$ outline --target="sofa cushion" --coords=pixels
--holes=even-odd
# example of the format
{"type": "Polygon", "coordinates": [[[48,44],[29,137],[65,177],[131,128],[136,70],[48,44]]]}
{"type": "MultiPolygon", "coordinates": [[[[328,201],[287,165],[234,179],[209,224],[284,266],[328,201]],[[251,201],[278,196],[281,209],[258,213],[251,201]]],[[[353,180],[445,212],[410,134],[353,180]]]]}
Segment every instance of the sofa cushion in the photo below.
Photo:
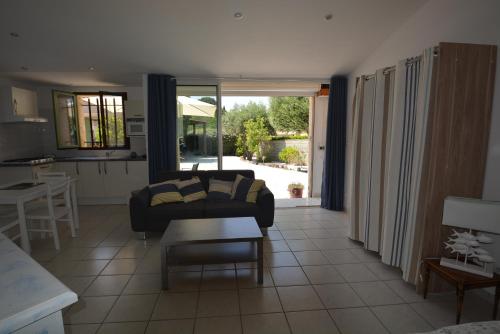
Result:
{"type": "Polygon", "coordinates": [[[233,183],[232,181],[225,181],[212,178],[209,181],[209,192],[208,190],[207,200],[228,200],[231,198],[233,183]]]}
{"type": "Polygon", "coordinates": [[[148,208],[147,213],[147,222],[155,224],[162,223],[165,227],[169,221],[173,219],[196,218],[203,218],[204,215],[205,203],[204,199],[188,203],[180,202],[182,203],[175,203],[163,204],[148,208]]]}
{"type": "Polygon", "coordinates": [[[167,181],[165,182],[149,185],[149,188],[151,196],[151,200],[150,205],[155,206],[161,204],[171,203],[176,202],[183,202],[183,197],[177,188],[174,181],[167,181]]]}
{"type": "Polygon", "coordinates": [[[238,217],[255,216],[259,214],[259,207],[254,203],[242,202],[244,201],[227,200],[229,201],[206,201],[205,213],[205,217],[210,218],[234,217],[238,217]]]}
{"type": "Polygon", "coordinates": [[[239,201],[245,201],[251,203],[256,203],[257,196],[259,191],[265,186],[265,182],[262,180],[247,178],[243,177],[242,175],[238,175],[235,180],[233,186],[231,199],[239,201]]]}
{"type": "Polygon", "coordinates": [[[183,197],[185,203],[193,202],[194,201],[203,199],[207,197],[207,194],[203,186],[198,177],[194,177],[190,180],[180,181],[176,182],[176,186],[183,197]]]}

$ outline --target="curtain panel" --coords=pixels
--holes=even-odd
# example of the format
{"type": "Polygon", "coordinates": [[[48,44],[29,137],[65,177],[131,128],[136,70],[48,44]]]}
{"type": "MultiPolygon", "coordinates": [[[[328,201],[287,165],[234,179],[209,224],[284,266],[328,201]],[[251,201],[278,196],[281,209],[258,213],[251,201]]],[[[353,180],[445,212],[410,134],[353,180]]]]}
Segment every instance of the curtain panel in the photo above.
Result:
{"type": "Polygon", "coordinates": [[[371,78],[361,77],[356,88],[353,116],[352,178],[351,207],[351,238],[363,242],[366,249],[380,253],[383,263],[402,268],[404,279],[413,282],[418,262],[421,228],[417,223],[417,215],[427,123],[432,75],[433,49],[427,49],[420,58],[401,60],[393,71],[378,70],[371,78]]]}
{"type": "Polygon", "coordinates": [[[327,124],[326,142],[321,197],[321,207],[331,210],[340,211],[344,210],[345,157],[346,133],[347,97],[347,78],[340,76],[332,76],[330,83],[330,87],[328,107],[327,124]]]}
{"type": "Polygon", "coordinates": [[[149,74],[148,77],[148,150],[149,172],[149,179],[150,183],[156,182],[158,173],[163,170],[177,170],[177,135],[176,130],[177,114],[176,91],[176,78],[169,75],[149,74]]]}

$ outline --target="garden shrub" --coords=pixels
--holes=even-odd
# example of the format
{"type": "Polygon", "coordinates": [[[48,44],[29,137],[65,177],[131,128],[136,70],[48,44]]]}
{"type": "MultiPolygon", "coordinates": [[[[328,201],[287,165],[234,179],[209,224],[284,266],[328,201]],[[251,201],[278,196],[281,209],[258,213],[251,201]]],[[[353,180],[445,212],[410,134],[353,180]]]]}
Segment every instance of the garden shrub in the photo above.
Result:
{"type": "Polygon", "coordinates": [[[302,154],[297,148],[293,147],[286,147],[279,152],[279,158],[280,160],[289,164],[294,164],[299,165],[304,164],[304,159],[302,154]]]}

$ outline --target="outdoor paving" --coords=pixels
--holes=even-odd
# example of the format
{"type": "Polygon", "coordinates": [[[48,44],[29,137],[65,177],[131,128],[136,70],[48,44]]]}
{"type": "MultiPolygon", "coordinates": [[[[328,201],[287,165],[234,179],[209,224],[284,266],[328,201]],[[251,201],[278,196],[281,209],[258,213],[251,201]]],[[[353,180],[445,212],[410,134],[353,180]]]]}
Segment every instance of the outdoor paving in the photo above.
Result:
{"type": "MultiPolygon", "coordinates": [[[[304,196],[307,196],[308,182],[308,174],[306,173],[254,164],[235,156],[223,156],[223,169],[250,169],[254,170],[256,178],[265,180],[267,186],[274,195],[276,199],[290,198],[287,188],[289,183],[296,183],[301,182],[304,186],[304,196]]],[[[217,161],[215,157],[192,157],[182,161],[181,164],[181,170],[190,169],[194,162],[200,162],[199,170],[213,170],[217,169],[217,161]]]]}

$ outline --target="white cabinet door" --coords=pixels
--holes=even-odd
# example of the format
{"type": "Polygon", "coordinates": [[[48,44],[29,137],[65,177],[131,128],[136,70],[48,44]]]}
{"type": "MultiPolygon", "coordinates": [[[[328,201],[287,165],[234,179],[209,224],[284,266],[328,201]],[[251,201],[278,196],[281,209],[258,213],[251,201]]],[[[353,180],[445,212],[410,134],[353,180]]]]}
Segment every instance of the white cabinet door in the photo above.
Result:
{"type": "Polygon", "coordinates": [[[103,180],[103,169],[102,162],[92,161],[94,162],[79,162],[79,176],[78,174],[79,181],[77,184],[77,196],[83,200],[82,203],[84,203],[85,199],[94,198],[101,198],[106,197],[106,194],[103,180]]]}
{"type": "Polygon", "coordinates": [[[125,161],[103,161],[104,182],[105,192],[107,197],[114,198],[122,197],[123,199],[127,198],[128,188],[128,183],[125,165],[125,161]]]}
{"type": "Polygon", "coordinates": [[[77,162],[56,162],[54,165],[54,169],[52,170],[59,172],[65,172],[67,176],[74,177],[78,177],[77,164],[77,162]]]}

